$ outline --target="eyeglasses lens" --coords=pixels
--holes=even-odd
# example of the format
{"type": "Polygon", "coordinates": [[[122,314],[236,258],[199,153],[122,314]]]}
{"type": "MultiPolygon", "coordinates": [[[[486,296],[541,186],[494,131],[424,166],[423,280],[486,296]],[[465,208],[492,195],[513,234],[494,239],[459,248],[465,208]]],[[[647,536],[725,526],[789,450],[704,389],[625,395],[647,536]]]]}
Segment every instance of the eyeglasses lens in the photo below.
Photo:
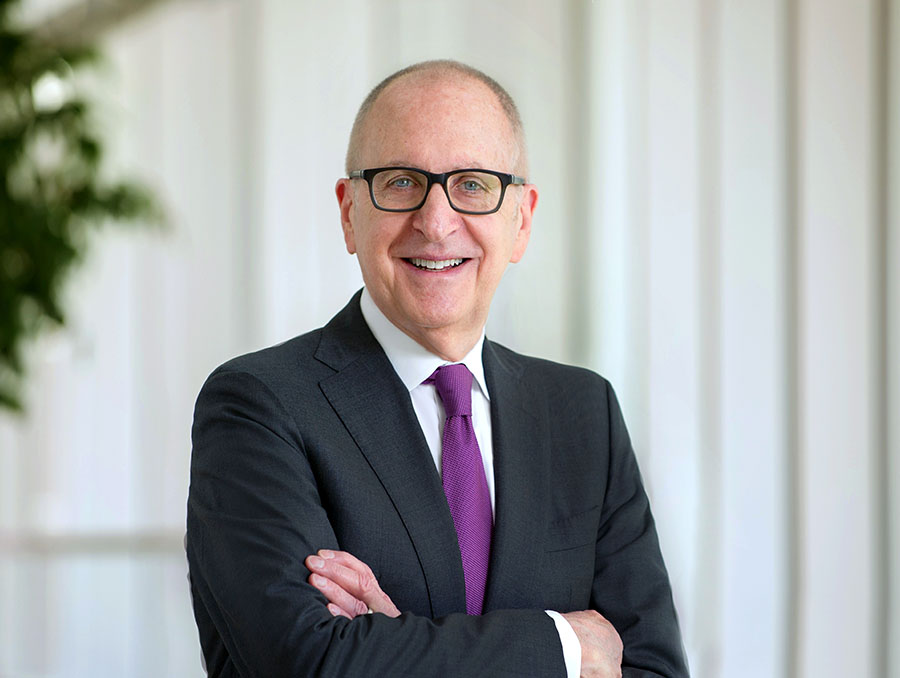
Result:
{"type": "MultiPolygon", "coordinates": [[[[500,179],[492,174],[475,171],[465,171],[449,175],[446,179],[446,192],[454,209],[470,212],[492,212],[499,204],[502,192],[502,184],[500,179]]],[[[423,202],[428,185],[427,176],[415,171],[402,169],[389,169],[376,173],[371,181],[372,193],[378,207],[394,210],[415,209],[423,202]]]]}

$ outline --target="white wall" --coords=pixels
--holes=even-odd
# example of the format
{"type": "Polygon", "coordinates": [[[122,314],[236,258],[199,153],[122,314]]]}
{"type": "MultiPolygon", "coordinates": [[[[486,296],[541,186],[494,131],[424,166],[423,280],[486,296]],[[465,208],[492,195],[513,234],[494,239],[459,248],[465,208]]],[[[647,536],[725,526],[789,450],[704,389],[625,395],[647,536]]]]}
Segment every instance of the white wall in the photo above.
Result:
{"type": "Polygon", "coordinates": [[[230,355],[275,342],[324,323],[361,283],[354,259],[344,252],[333,191],[356,106],[379,78],[415,60],[450,56],[482,68],[507,86],[522,109],[541,198],[528,256],[509,271],[495,301],[488,334],[524,352],[590,365],[611,379],[619,392],[655,510],[695,677],[900,676],[900,499],[900,364],[900,171],[900,49],[900,8],[895,0],[722,0],[416,1],[185,0],[165,3],[107,36],[113,69],[104,122],[116,135],[116,165],[139,170],[161,189],[173,219],[164,233],[105,231],[72,287],[72,324],[34,348],[29,421],[0,420],[0,535],[14,535],[0,554],[0,676],[199,675],[198,653],[180,552],[193,399],[207,372],[230,355]]]}

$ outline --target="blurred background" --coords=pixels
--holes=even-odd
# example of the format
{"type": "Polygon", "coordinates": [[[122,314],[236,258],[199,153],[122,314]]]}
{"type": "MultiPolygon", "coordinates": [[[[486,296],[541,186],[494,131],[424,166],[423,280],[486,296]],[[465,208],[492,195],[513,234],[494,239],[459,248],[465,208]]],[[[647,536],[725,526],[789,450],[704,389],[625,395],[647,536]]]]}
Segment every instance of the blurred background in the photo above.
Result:
{"type": "Polygon", "coordinates": [[[591,367],[611,379],[618,391],[654,509],[695,678],[900,677],[900,4],[893,0],[278,0],[25,0],[22,21],[97,43],[108,59],[92,81],[111,171],[139,176],[154,187],[169,213],[169,229],[102,229],[93,235],[87,257],[65,290],[68,324],[30,345],[24,416],[0,412],[0,677],[203,676],[182,548],[193,401],[207,373],[228,357],[289,338],[325,323],[362,284],[355,260],[344,252],[334,191],[355,109],[375,82],[403,65],[429,58],[455,58],[481,68],[505,85],[519,104],[529,140],[532,178],[542,191],[530,248],[522,263],[510,269],[495,299],[487,334],[520,351],[591,367]]]}

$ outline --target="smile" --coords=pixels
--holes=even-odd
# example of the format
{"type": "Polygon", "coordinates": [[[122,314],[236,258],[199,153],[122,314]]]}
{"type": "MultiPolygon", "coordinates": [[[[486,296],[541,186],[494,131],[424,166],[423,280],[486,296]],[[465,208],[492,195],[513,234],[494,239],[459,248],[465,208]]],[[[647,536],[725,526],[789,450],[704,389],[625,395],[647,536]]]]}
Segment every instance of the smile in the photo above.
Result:
{"type": "Polygon", "coordinates": [[[418,268],[425,270],[441,270],[458,266],[464,262],[464,258],[458,258],[443,260],[431,260],[416,258],[408,258],[406,260],[418,268]]]}

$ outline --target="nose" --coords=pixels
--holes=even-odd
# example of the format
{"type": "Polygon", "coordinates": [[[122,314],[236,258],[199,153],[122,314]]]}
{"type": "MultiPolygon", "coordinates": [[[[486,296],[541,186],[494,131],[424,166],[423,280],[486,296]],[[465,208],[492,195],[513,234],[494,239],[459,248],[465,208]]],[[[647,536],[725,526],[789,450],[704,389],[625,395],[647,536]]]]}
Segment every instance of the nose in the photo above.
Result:
{"type": "Polygon", "coordinates": [[[440,242],[458,229],[460,224],[459,214],[453,210],[442,187],[438,184],[434,184],[431,188],[425,202],[420,209],[414,213],[414,227],[422,233],[429,242],[440,242]]]}

